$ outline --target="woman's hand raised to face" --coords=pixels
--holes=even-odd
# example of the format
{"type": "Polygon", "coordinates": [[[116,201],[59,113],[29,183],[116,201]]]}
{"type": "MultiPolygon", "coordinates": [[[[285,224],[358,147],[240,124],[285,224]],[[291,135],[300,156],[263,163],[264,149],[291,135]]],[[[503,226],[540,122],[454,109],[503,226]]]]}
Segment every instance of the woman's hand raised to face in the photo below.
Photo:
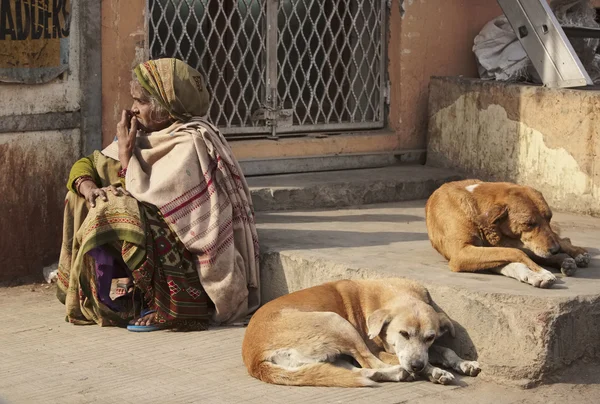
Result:
{"type": "Polygon", "coordinates": [[[121,119],[117,126],[117,137],[119,153],[119,159],[123,169],[127,168],[128,164],[133,152],[138,129],[138,120],[129,110],[123,110],[121,119]]]}

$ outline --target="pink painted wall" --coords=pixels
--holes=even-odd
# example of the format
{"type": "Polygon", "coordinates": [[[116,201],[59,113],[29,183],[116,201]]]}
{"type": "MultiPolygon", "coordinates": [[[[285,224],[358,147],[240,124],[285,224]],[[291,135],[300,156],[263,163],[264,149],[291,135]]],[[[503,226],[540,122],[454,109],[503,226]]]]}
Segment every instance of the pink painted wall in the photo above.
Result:
{"type": "Polygon", "coordinates": [[[103,0],[102,5],[102,128],[103,146],[108,145],[113,139],[116,133],[116,125],[120,117],[122,109],[131,107],[130,84],[133,67],[144,58],[145,29],[144,25],[146,0],[103,0]]]}
{"type": "Polygon", "coordinates": [[[428,85],[431,76],[458,76],[477,77],[477,68],[472,49],[474,38],[488,21],[503,13],[495,0],[393,0],[390,21],[390,36],[388,49],[389,59],[389,74],[391,82],[391,100],[389,118],[389,126],[398,134],[400,148],[424,148],[426,144],[428,85]]]}
{"type": "MultiPolygon", "coordinates": [[[[477,73],[475,61],[472,51],[473,40],[484,24],[502,13],[495,0],[392,0],[390,18],[388,51],[389,55],[389,74],[391,82],[391,99],[389,119],[389,126],[398,136],[398,149],[425,148],[428,86],[431,75],[461,75],[476,77],[477,73]]],[[[103,140],[106,145],[112,140],[121,109],[130,107],[129,83],[133,66],[143,57],[145,0],[104,0],[102,5],[103,19],[102,43],[103,61],[103,140]]],[[[365,142],[371,141],[365,136],[365,142]]],[[[307,154],[312,152],[308,147],[307,154]]]]}

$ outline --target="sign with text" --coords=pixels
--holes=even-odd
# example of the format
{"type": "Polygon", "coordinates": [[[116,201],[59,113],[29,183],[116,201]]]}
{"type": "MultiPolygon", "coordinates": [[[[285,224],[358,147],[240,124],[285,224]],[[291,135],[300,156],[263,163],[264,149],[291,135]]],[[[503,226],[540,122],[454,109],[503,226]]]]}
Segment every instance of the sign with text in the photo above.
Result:
{"type": "Polygon", "coordinates": [[[68,69],[69,55],[69,42],[71,11],[70,0],[0,0],[0,81],[22,83],[44,83],[56,78],[68,69]]]}

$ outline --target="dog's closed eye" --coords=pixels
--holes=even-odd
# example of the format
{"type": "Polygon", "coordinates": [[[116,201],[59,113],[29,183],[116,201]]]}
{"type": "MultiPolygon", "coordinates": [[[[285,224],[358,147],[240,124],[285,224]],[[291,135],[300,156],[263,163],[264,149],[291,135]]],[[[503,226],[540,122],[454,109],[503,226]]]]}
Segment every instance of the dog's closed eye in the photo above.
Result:
{"type": "Polygon", "coordinates": [[[429,343],[435,340],[435,334],[431,334],[427,336],[426,336],[424,340],[427,343],[429,343]]]}
{"type": "Polygon", "coordinates": [[[400,331],[399,333],[406,339],[408,340],[410,337],[410,335],[408,333],[404,331],[400,331]]]}
{"type": "Polygon", "coordinates": [[[533,221],[530,221],[526,223],[526,227],[529,229],[532,229],[537,227],[538,226],[537,222],[533,221]]]}

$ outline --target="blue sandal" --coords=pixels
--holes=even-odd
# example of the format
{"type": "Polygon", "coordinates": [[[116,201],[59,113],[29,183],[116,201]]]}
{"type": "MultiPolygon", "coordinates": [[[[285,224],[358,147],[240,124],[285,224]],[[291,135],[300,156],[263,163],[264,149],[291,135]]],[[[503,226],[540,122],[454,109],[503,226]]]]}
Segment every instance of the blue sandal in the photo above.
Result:
{"type": "MultiPolygon", "coordinates": [[[[137,325],[131,324],[127,326],[127,330],[134,332],[147,332],[156,331],[162,329],[158,326],[153,324],[149,325],[137,325]]],[[[139,318],[143,318],[143,317],[156,312],[155,310],[147,309],[146,310],[142,310],[142,311],[139,318]]]]}

